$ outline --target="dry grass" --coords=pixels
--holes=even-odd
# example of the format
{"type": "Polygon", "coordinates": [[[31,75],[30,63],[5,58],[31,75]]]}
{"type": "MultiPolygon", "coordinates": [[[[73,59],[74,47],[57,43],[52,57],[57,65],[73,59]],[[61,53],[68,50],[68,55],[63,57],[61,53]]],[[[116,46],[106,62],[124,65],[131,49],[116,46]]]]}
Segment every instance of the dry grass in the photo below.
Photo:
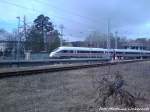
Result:
{"type": "Polygon", "coordinates": [[[138,63],[122,65],[116,65],[108,67],[104,67],[94,68],[88,69],[76,70],[61,72],[45,74],[35,75],[29,76],[4,79],[0,79],[0,112],[89,112],[95,111],[99,109],[94,107],[94,102],[98,95],[97,88],[104,85],[102,83],[98,83],[103,79],[101,78],[107,77],[110,81],[113,80],[114,75],[116,71],[119,71],[121,75],[123,75],[124,80],[126,81],[127,85],[122,88],[126,90],[136,97],[137,101],[136,102],[137,107],[146,107],[150,106],[150,87],[149,89],[150,81],[150,62],[142,62],[138,63]]]}

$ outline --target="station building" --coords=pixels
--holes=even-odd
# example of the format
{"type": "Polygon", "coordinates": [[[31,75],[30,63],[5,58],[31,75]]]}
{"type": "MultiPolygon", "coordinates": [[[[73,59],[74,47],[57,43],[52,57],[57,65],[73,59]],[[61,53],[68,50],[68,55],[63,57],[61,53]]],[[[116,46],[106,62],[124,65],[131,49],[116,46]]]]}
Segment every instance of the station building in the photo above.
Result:
{"type": "Polygon", "coordinates": [[[133,42],[129,42],[131,43],[127,43],[123,45],[124,50],[125,49],[129,49],[142,50],[146,50],[147,49],[146,45],[142,44],[144,43],[133,42]]]}

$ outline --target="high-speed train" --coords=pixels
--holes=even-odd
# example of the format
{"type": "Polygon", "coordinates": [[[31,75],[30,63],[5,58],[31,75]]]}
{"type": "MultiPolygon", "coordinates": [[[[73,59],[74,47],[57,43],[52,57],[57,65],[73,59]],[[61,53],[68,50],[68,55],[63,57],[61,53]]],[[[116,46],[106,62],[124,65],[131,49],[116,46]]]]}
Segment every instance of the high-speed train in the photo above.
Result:
{"type": "Polygon", "coordinates": [[[56,49],[50,53],[49,57],[52,58],[101,58],[110,56],[108,57],[112,58],[129,59],[133,59],[146,58],[150,58],[150,51],[145,50],[141,50],[125,49],[111,49],[95,48],[79,47],[60,47],[56,49]]]}

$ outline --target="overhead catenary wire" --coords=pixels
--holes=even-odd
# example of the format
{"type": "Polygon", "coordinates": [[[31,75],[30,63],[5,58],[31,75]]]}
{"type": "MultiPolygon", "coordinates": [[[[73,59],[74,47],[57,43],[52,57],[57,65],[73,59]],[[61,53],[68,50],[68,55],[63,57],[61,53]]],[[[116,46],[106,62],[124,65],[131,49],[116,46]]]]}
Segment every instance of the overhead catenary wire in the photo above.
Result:
{"type": "Polygon", "coordinates": [[[49,6],[52,6],[50,7],[60,11],[63,13],[69,14],[70,15],[82,18],[85,20],[90,21],[95,23],[95,21],[99,22],[99,20],[87,17],[77,13],[74,11],[70,11],[69,9],[65,9],[60,7],[58,7],[54,5],[49,2],[42,1],[40,0],[35,0],[37,1],[34,0],[35,2],[49,6]],[[63,11],[64,12],[62,12],[62,11],[63,11]]]}
{"type": "MultiPolygon", "coordinates": [[[[35,0],[37,1],[33,0],[37,3],[38,2],[41,4],[45,4],[45,6],[47,2],[48,4],[46,5],[51,5],[49,6],[53,7],[58,10],[61,10],[66,11],[64,12],[70,15],[73,15],[78,17],[86,19],[86,20],[95,22],[95,21],[99,22],[98,21],[97,19],[88,18],[77,13],[73,11],[67,10],[63,8],[58,7],[53,5],[48,2],[43,1],[39,0],[35,0]]],[[[83,24],[85,27],[86,25],[89,29],[89,27],[91,28],[93,26],[92,30],[93,29],[99,29],[94,25],[89,25],[88,22],[78,21],[71,18],[66,17],[64,16],[60,16],[60,14],[58,15],[54,14],[56,15],[52,15],[51,18],[54,17],[55,17],[55,19],[66,21],[69,23],[76,22],[74,23],[83,24]]],[[[26,9],[31,13],[35,12],[38,13],[43,13],[43,12],[37,9],[33,8],[29,8],[19,4],[15,3],[11,1],[11,2],[7,0],[0,0],[0,3],[2,3],[17,7],[22,9],[26,9]]],[[[132,35],[138,34],[140,33],[132,33],[132,35]]],[[[47,13],[48,15],[50,14],[46,12],[48,11],[44,11],[44,13],[47,13]]],[[[141,34],[146,34],[146,35],[149,33],[143,33],[141,34]]],[[[125,34],[130,35],[127,33],[122,33],[125,34]]]]}
{"type": "MultiPolygon", "coordinates": [[[[3,3],[13,6],[23,9],[29,10],[30,14],[32,12],[40,13],[44,13],[43,12],[39,10],[34,8],[33,6],[33,8],[29,8],[16,3],[5,0],[1,0],[0,2],[3,3]]],[[[84,24],[84,25],[89,27],[91,29],[92,26],[87,23],[88,22],[85,23],[74,20],[73,20],[70,18],[63,16],[63,17],[59,15],[60,16],[55,16],[57,15],[53,16],[55,15],[51,16],[54,17],[57,19],[63,20],[64,22],[64,20],[68,22],[67,23],[69,22],[70,24],[71,22],[72,26],[75,21],[77,24],[84,24]]],[[[77,31],[79,30],[75,28],[73,29],[69,27],[67,27],[67,29],[71,31],[79,32],[81,31],[77,31]]],[[[27,22],[27,27],[28,25],[28,24],[32,24],[34,22],[27,22]]],[[[45,10],[44,14],[46,12],[47,13],[45,10]]],[[[66,27],[64,28],[66,29],[66,27]]],[[[93,27],[92,29],[94,29],[93,27]]],[[[48,14],[49,16],[49,13],[48,14]]]]}
{"type": "MultiPolygon", "coordinates": [[[[82,22],[77,20],[74,20],[74,19],[63,16],[60,16],[60,14],[58,15],[54,14],[56,15],[53,14],[51,17],[51,18],[54,17],[56,18],[54,19],[57,19],[65,21],[72,23],[74,22],[78,24],[81,24],[85,26],[92,27],[92,26],[95,27],[95,25],[88,24],[87,22],[83,22],[82,20],[82,22]]],[[[3,3],[15,6],[16,7],[29,10],[30,12],[43,13],[47,13],[48,15],[50,14],[46,12],[48,11],[44,11],[44,12],[36,9],[28,8],[19,4],[16,4],[16,3],[5,0],[1,0],[0,2],[3,3]]]]}

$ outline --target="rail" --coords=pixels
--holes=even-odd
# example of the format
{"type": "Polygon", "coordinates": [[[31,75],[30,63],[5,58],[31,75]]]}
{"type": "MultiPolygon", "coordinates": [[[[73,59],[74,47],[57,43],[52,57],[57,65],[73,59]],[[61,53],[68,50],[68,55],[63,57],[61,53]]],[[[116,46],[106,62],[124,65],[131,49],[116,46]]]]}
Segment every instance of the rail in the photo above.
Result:
{"type": "Polygon", "coordinates": [[[75,59],[71,58],[73,59],[54,59],[38,60],[28,60],[30,61],[22,60],[16,60],[4,61],[0,61],[0,68],[9,67],[21,67],[36,66],[47,65],[58,64],[73,63],[81,63],[94,62],[107,61],[111,60],[107,58],[81,58],[77,59],[73,58],[75,59]]]}
{"type": "Polygon", "coordinates": [[[0,71],[0,78],[4,78],[16,76],[21,76],[30,75],[42,73],[55,72],[69,70],[79,69],[86,68],[95,67],[106,66],[111,65],[122,64],[131,63],[143,61],[150,61],[148,60],[126,60],[124,61],[119,61],[111,62],[113,61],[107,62],[94,63],[90,64],[66,64],[49,66],[48,65],[46,66],[30,67],[24,67],[16,69],[14,69],[4,70],[0,71]]]}

